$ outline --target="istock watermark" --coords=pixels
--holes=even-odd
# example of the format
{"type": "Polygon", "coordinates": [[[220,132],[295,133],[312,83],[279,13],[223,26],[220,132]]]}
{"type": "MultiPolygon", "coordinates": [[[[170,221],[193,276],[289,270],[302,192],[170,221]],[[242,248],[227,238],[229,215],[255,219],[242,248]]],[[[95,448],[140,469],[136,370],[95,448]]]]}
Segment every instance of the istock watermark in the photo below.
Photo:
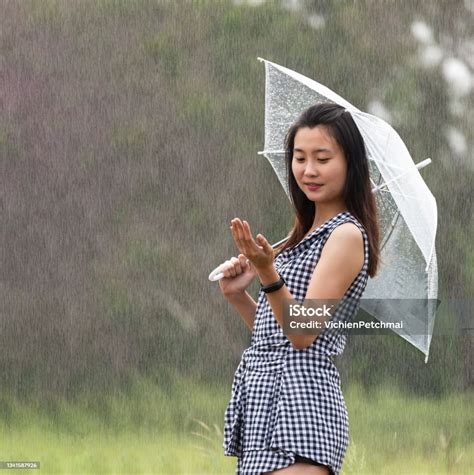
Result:
{"type": "Polygon", "coordinates": [[[295,317],[304,316],[314,317],[317,316],[325,316],[330,318],[332,316],[331,311],[334,307],[334,305],[327,306],[324,302],[320,308],[319,306],[313,307],[306,307],[302,305],[298,304],[291,304],[289,309],[290,315],[295,317]]]}
{"type": "Polygon", "coordinates": [[[318,335],[324,331],[339,331],[344,333],[370,335],[379,334],[390,334],[394,331],[398,333],[412,336],[431,335],[460,335],[474,330],[473,315],[473,299],[447,299],[443,301],[436,299],[354,299],[346,297],[342,299],[306,299],[302,302],[292,298],[285,301],[283,310],[284,322],[283,330],[286,335],[318,335]]]}
{"type": "Polygon", "coordinates": [[[317,299],[306,300],[303,302],[299,302],[294,299],[290,299],[285,302],[284,311],[284,333],[289,335],[302,334],[318,334],[322,330],[332,325],[335,321],[333,318],[338,308],[339,300],[317,299]]]}

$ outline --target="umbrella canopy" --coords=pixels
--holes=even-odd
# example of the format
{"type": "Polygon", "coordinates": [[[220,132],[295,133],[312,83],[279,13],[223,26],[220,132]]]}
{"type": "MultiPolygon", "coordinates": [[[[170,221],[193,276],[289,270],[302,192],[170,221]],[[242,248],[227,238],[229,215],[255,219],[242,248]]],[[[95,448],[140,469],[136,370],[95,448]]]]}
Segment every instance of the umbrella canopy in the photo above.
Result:
{"type": "Polygon", "coordinates": [[[437,208],[435,199],[418,171],[426,162],[416,165],[398,133],[384,120],[360,110],[325,86],[296,72],[258,57],[264,63],[266,70],[265,95],[265,149],[260,153],[268,159],[288,197],[284,142],[287,131],[305,109],[319,102],[333,102],[345,107],[351,114],[365,142],[372,184],[376,197],[382,238],[380,243],[382,263],[378,275],[369,279],[361,304],[362,309],[383,322],[403,322],[402,328],[393,328],[393,330],[425,354],[427,363],[437,305],[438,280],[435,244],[437,225],[437,208]],[[408,305],[399,305],[402,300],[408,305]]]}

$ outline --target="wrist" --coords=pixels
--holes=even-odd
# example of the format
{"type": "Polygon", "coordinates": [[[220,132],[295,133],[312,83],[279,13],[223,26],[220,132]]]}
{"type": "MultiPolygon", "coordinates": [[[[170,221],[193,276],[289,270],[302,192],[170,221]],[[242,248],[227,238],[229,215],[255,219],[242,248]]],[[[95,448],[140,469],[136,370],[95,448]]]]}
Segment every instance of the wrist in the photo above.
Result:
{"type": "Polygon", "coordinates": [[[273,264],[267,268],[257,270],[259,277],[261,285],[265,286],[266,285],[273,283],[279,280],[280,276],[276,270],[273,264]]]}
{"type": "Polygon", "coordinates": [[[241,291],[226,293],[224,293],[224,295],[225,299],[231,303],[237,301],[241,300],[247,297],[247,293],[245,289],[241,291]]]}

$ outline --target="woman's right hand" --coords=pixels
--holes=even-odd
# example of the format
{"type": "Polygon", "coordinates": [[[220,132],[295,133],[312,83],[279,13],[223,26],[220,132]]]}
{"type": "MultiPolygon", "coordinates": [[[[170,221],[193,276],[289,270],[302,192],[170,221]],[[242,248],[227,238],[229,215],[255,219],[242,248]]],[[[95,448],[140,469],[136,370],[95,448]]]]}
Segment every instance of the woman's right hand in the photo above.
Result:
{"type": "Polygon", "coordinates": [[[253,280],[257,274],[257,273],[254,267],[243,254],[239,254],[238,258],[233,256],[227,264],[227,266],[223,272],[224,277],[219,280],[219,284],[221,291],[225,297],[231,296],[237,294],[243,293],[253,280]]]}

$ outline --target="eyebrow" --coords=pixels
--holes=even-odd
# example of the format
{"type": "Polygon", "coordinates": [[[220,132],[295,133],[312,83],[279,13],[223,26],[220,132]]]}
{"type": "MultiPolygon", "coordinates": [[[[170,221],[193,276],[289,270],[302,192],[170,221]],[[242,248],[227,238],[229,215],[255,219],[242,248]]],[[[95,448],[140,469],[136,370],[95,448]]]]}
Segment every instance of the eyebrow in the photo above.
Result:
{"type": "MultiPolygon", "coordinates": [[[[332,151],[328,149],[324,148],[320,148],[312,150],[312,153],[327,152],[332,153],[332,151]]],[[[294,148],[293,151],[296,152],[304,152],[304,150],[299,148],[294,148]]]]}

